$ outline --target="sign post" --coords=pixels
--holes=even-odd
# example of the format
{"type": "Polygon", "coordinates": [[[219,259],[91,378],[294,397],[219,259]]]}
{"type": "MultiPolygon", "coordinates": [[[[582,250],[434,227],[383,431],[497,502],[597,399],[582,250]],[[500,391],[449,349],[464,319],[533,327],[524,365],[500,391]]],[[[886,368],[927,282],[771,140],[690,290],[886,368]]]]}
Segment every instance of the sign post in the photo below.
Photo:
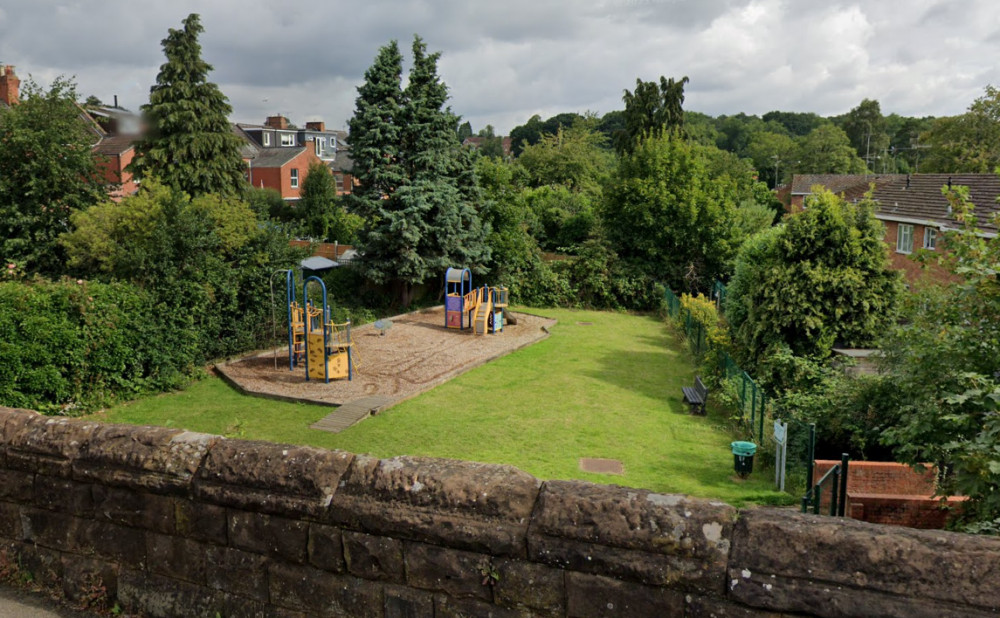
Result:
{"type": "Polygon", "coordinates": [[[780,491],[784,491],[785,481],[785,473],[787,450],[787,422],[783,423],[779,420],[774,420],[774,439],[776,443],[775,462],[775,482],[780,491]]]}

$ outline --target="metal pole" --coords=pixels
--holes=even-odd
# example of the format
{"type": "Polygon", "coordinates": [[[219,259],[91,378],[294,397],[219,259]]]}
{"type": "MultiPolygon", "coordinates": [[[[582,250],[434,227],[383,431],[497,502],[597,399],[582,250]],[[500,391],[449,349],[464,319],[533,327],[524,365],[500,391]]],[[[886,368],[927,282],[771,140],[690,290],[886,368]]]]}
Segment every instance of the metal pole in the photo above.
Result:
{"type": "Polygon", "coordinates": [[[832,484],[831,493],[830,516],[836,516],[839,512],[838,504],[840,481],[840,466],[838,465],[832,469],[832,484]]]}
{"type": "Polygon", "coordinates": [[[785,488],[787,460],[788,429],[788,422],[783,423],[785,439],[782,445],[782,464],[780,486],[780,491],[784,492],[785,488]]]}
{"type": "Polygon", "coordinates": [[[838,515],[842,517],[845,516],[846,508],[847,488],[848,478],[849,456],[847,453],[843,453],[841,460],[841,474],[839,492],[840,490],[840,498],[838,515]]]}
{"type": "Polygon", "coordinates": [[[813,487],[814,475],[815,445],[816,427],[815,423],[810,423],[809,428],[809,441],[807,454],[808,456],[807,479],[807,488],[813,487]]]}

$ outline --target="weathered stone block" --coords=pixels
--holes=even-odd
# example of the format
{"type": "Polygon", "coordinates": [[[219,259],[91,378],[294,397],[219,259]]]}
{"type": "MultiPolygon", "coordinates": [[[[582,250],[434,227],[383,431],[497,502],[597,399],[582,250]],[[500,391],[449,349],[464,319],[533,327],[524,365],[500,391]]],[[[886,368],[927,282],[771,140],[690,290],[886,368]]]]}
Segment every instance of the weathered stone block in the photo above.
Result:
{"type": "Polygon", "coordinates": [[[187,495],[192,478],[212,444],[219,440],[218,436],[158,427],[138,427],[123,425],[101,425],[82,448],[73,468],[75,477],[108,485],[140,489],[160,494],[187,495]]]}
{"type": "Polygon", "coordinates": [[[25,414],[9,417],[3,428],[7,451],[6,466],[13,469],[67,478],[72,477],[72,465],[82,449],[90,440],[101,424],[90,422],[25,414]]]}
{"type": "Polygon", "coordinates": [[[84,551],[88,551],[126,565],[143,564],[146,558],[145,554],[146,546],[145,537],[147,533],[141,530],[102,522],[91,522],[90,525],[83,526],[81,530],[80,544],[84,551]]]}
{"type": "Polygon", "coordinates": [[[537,616],[549,616],[549,614],[536,614],[526,610],[499,607],[485,602],[472,599],[456,599],[445,595],[439,594],[434,596],[434,618],[533,618],[537,616]]]}
{"type": "Polygon", "coordinates": [[[384,611],[385,618],[422,618],[434,615],[434,606],[433,597],[430,593],[424,592],[401,586],[386,585],[384,591],[384,611]]]}
{"type": "Polygon", "coordinates": [[[882,526],[846,519],[801,514],[777,509],[753,509],[742,512],[734,532],[731,570],[741,574],[747,572],[752,580],[767,583],[770,575],[807,580],[829,589],[844,588],[886,592],[906,598],[918,591],[926,607],[933,601],[973,606],[985,611],[1000,611],[1000,601],[994,582],[1000,580],[1000,539],[954,533],[882,526]]]}
{"type": "Polygon", "coordinates": [[[784,618],[789,614],[749,608],[732,601],[690,594],[684,595],[685,617],[698,618],[784,618]]]}
{"type": "Polygon", "coordinates": [[[21,508],[21,526],[24,540],[49,548],[65,551],[76,552],[90,551],[90,548],[83,544],[86,538],[92,535],[91,529],[95,525],[92,521],[51,511],[31,508],[21,508]]]}
{"type": "Polygon", "coordinates": [[[798,614],[802,613],[827,618],[852,618],[859,616],[882,618],[984,618],[997,615],[996,610],[986,610],[959,603],[929,600],[920,593],[902,597],[880,591],[833,584],[829,582],[753,573],[744,569],[733,569],[730,573],[730,598],[753,607],[798,614]]]}
{"type": "Polygon", "coordinates": [[[308,558],[309,564],[334,573],[341,573],[345,572],[344,550],[341,529],[336,527],[313,523],[309,525],[308,548],[308,558]]]}
{"type": "Polygon", "coordinates": [[[21,523],[20,507],[18,505],[6,502],[0,502],[0,538],[15,539],[19,539],[23,538],[21,523]]]}
{"type": "Polygon", "coordinates": [[[83,604],[87,609],[102,610],[110,609],[117,597],[118,566],[109,562],[90,559],[71,554],[63,554],[61,559],[62,565],[62,589],[66,598],[75,604],[83,604]]]}
{"type": "Polygon", "coordinates": [[[33,492],[35,505],[47,509],[84,517],[92,517],[94,511],[93,486],[87,483],[81,483],[68,479],[43,475],[35,475],[33,492]]]}
{"type": "Polygon", "coordinates": [[[405,577],[404,568],[402,542],[396,539],[353,532],[343,531],[344,554],[348,571],[353,575],[367,579],[381,580],[402,583],[405,577]]]}
{"type": "Polygon", "coordinates": [[[333,451],[310,447],[237,440],[220,440],[209,452],[195,485],[195,495],[200,499],[232,507],[279,515],[319,517],[324,514],[341,479],[354,455],[341,451],[333,451]]]}
{"type": "Polygon", "coordinates": [[[264,556],[226,547],[209,546],[205,552],[206,568],[206,583],[211,588],[260,601],[268,601],[268,592],[267,571],[269,560],[264,556]]]}
{"type": "Polygon", "coordinates": [[[492,581],[486,577],[486,572],[491,563],[491,557],[467,551],[439,547],[421,543],[405,542],[404,549],[406,576],[408,585],[428,590],[439,591],[456,598],[473,598],[493,602],[492,581]]]}
{"type": "Polygon", "coordinates": [[[31,502],[33,498],[34,475],[27,472],[12,470],[0,469],[0,500],[4,500],[24,504],[31,502]]]}
{"type": "Polygon", "coordinates": [[[381,584],[344,575],[336,575],[314,568],[272,563],[269,568],[270,598],[273,604],[286,608],[304,610],[311,616],[323,616],[382,617],[384,604],[383,589],[381,584]]]}
{"type": "Polygon", "coordinates": [[[227,544],[228,534],[228,522],[226,509],[219,506],[201,503],[181,498],[174,498],[174,504],[175,508],[174,515],[176,534],[197,540],[222,545],[227,544]]]}
{"type": "Polygon", "coordinates": [[[728,505],[675,495],[656,494],[650,491],[579,482],[549,481],[543,486],[528,536],[529,556],[535,561],[578,571],[610,575],[648,584],[719,595],[725,591],[725,577],[736,510],[728,505]]]}
{"type": "Polygon", "coordinates": [[[63,567],[62,558],[65,553],[29,543],[18,543],[11,546],[13,564],[10,565],[14,577],[21,582],[31,582],[38,585],[50,587],[58,587],[63,577],[63,567]]]}
{"type": "Polygon", "coordinates": [[[230,510],[228,514],[228,537],[230,546],[300,564],[307,561],[308,523],[297,520],[274,516],[230,510]]]}
{"type": "Polygon", "coordinates": [[[180,537],[149,532],[146,536],[146,565],[150,572],[172,578],[203,585],[206,580],[206,566],[205,557],[207,546],[191,540],[180,537]]]}
{"type": "Polygon", "coordinates": [[[513,608],[527,608],[563,614],[565,610],[565,597],[566,593],[563,570],[518,560],[500,559],[494,563],[498,578],[494,586],[495,598],[497,604],[513,608]]]}
{"type": "Polygon", "coordinates": [[[225,606],[225,598],[222,594],[198,585],[140,571],[123,568],[119,575],[119,586],[118,597],[121,604],[126,611],[150,618],[175,618],[179,615],[197,617],[211,617],[224,614],[225,606]]]}
{"type": "Polygon", "coordinates": [[[568,572],[566,576],[567,598],[567,615],[579,618],[595,618],[631,616],[642,618],[653,616],[682,616],[684,611],[684,595],[679,592],[659,587],[647,586],[606,577],[573,572],[568,572]]]}
{"type": "Polygon", "coordinates": [[[524,537],[540,483],[534,477],[513,467],[417,457],[400,457],[382,460],[358,456],[354,461],[333,499],[330,515],[334,521],[346,527],[371,533],[520,558],[525,555],[524,537]]]}
{"type": "Polygon", "coordinates": [[[96,484],[93,488],[94,505],[93,512],[95,519],[132,527],[137,527],[165,534],[172,534],[175,530],[175,498],[128,489],[110,488],[96,484]]]}

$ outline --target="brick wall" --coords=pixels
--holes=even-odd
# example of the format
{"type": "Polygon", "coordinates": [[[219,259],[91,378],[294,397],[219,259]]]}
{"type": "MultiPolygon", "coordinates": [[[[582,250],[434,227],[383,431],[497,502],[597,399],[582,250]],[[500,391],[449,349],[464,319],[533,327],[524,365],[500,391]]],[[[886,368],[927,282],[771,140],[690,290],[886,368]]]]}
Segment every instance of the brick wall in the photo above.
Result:
{"type": "MultiPolygon", "coordinates": [[[[911,255],[897,252],[898,229],[900,223],[892,221],[883,221],[886,228],[885,240],[892,268],[903,272],[906,282],[913,286],[919,286],[928,283],[946,283],[958,281],[959,278],[950,273],[932,260],[926,265],[920,263],[913,259],[911,255]]],[[[923,247],[925,230],[925,226],[913,224],[913,250],[914,254],[923,247]]],[[[944,252],[946,240],[939,231],[937,239],[937,253],[944,252]]]]}
{"type": "MultiPolygon", "coordinates": [[[[936,488],[936,468],[928,467],[924,472],[918,472],[908,465],[891,462],[877,462],[851,461],[849,466],[846,513],[848,517],[868,522],[926,529],[939,529],[944,528],[955,509],[959,509],[966,498],[955,496],[949,497],[943,502],[933,496],[936,488]]],[[[830,460],[816,460],[814,468],[814,479],[818,480],[838,462],[830,460]]],[[[828,490],[821,498],[821,512],[828,512],[830,497],[828,490]]]]}
{"type": "Polygon", "coordinates": [[[1000,572],[1000,539],[879,526],[776,509],[739,510],[718,502],[582,482],[541,481],[513,467],[414,457],[380,459],[314,448],[237,440],[167,428],[118,426],[43,417],[27,411],[0,410],[0,573],[30,572],[35,581],[69,597],[103,601],[146,616],[310,616],[433,616],[437,617],[772,616],[776,613],[827,616],[986,616],[1000,609],[993,579],[983,574],[1000,572]]]}

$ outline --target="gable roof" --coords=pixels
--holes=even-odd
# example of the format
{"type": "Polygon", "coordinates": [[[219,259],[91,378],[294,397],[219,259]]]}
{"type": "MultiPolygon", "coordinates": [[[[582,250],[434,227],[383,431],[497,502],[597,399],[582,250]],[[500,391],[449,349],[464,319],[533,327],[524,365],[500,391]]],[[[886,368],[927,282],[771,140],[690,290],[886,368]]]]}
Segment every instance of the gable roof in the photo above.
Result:
{"type": "Polygon", "coordinates": [[[92,149],[93,153],[105,156],[115,156],[123,154],[134,147],[135,136],[123,135],[111,135],[113,136],[104,135],[100,140],[92,149]]]}
{"type": "Polygon", "coordinates": [[[884,220],[931,225],[952,229],[959,227],[952,214],[949,203],[942,193],[942,187],[953,186],[965,186],[969,188],[969,199],[974,204],[979,228],[988,234],[994,234],[999,230],[989,221],[1000,209],[997,200],[1000,196],[1000,176],[993,174],[892,174],[882,175],[795,175],[792,182],[792,194],[808,195],[811,187],[818,184],[851,201],[857,202],[868,190],[870,185],[874,184],[873,198],[879,205],[875,216],[884,220]]]}
{"type": "Polygon", "coordinates": [[[252,158],[252,166],[255,168],[279,168],[289,163],[303,153],[307,151],[307,147],[273,147],[258,149],[256,156],[252,158]]]}

